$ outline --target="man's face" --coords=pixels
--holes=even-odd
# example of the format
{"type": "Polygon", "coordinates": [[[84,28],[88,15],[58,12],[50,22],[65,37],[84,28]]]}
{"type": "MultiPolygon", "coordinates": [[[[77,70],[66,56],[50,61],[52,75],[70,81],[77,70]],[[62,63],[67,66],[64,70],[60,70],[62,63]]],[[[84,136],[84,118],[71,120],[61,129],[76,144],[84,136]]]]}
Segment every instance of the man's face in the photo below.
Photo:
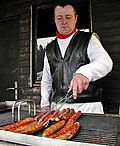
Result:
{"type": "Polygon", "coordinates": [[[76,25],[77,19],[77,14],[76,16],[73,8],[71,5],[67,5],[64,7],[58,6],[56,7],[54,12],[55,14],[55,21],[58,32],[62,34],[66,35],[72,32],[76,25]]]}

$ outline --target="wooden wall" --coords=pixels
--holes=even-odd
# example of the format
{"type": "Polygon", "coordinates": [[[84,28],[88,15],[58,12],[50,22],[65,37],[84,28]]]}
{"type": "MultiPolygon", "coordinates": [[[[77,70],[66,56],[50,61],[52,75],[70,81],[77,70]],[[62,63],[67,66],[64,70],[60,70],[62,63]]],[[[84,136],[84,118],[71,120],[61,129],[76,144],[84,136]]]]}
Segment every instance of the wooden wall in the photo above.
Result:
{"type": "MultiPolygon", "coordinates": [[[[0,22],[3,23],[3,21],[7,21],[6,22],[10,19],[12,22],[12,19],[17,19],[18,27],[18,33],[16,34],[18,37],[18,51],[19,49],[18,56],[18,93],[19,99],[25,98],[30,99],[34,99],[37,103],[39,109],[39,100],[40,96],[39,94],[40,88],[38,87],[39,83],[40,82],[37,82],[37,86],[30,87],[30,31],[31,11],[30,9],[33,2],[32,0],[19,0],[21,1],[15,0],[0,0],[0,22]]],[[[9,29],[11,29],[12,28],[8,28],[8,32],[6,33],[9,33],[9,29]]],[[[2,35],[1,33],[0,35],[2,35]]],[[[15,39],[14,41],[16,41],[15,39]]],[[[4,49],[3,47],[2,49],[4,49]]]]}
{"type": "MultiPolygon", "coordinates": [[[[18,36],[18,40],[19,44],[18,45],[19,49],[18,56],[19,60],[18,61],[19,75],[18,79],[19,87],[19,98],[22,98],[25,94],[25,89],[29,88],[29,77],[30,73],[29,69],[30,63],[29,64],[30,56],[29,58],[30,50],[30,15],[30,8],[31,4],[29,1],[21,0],[22,1],[14,0],[10,0],[12,1],[6,0],[1,0],[0,3],[0,22],[3,23],[5,21],[17,19],[18,23],[18,34],[15,34],[18,36]]],[[[7,32],[9,35],[9,29],[11,29],[12,28],[8,28],[7,32]]],[[[8,22],[11,23],[10,21],[8,22]]],[[[14,41],[16,41],[15,39],[14,41]]]]}
{"type": "Polygon", "coordinates": [[[113,65],[113,69],[103,80],[103,84],[102,82],[103,88],[103,101],[105,109],[110,111],[113,112],[117,110],[118,112],[118,107],[120,104],[120,1],[118,0],[92,0],[92,9],[93,25],[93,29],[96,33],[97,32],[101,39],[102,43],[104,47],[110,55],[113,61],[114,67],[113,65]]]}

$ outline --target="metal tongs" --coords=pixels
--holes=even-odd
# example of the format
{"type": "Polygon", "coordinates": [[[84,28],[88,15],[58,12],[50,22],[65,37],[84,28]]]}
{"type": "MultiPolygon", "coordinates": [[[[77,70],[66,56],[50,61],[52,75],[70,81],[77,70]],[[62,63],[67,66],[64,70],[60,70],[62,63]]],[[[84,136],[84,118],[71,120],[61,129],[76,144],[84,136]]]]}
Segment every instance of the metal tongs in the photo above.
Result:
{"type": "MultiPolygon", "coordinates": [[[[60,109],[66,102],[66,101],[72,97],[72,93],[71,95],[69,95],[72,89],[70,88],[69,88],[65,96],[65,97],[58,101],[56,105],[54,106],[47,112],[42,116],[43,117],[39,119],[38,124],[43,121],[43,120],[47,115],[50,111],[54,110],[54,109],[57,105],[58,104],[62,103],[58,109],[56,110],[60,110],[60,109]]],[[[49,123],[49,118],[48,121],[45,123],[49,123]]]]}
{"type": "Polygon", "coordinates": [[[63,98],[57,102],[57,104],[51,109],[54,109],[57,105],[58,104],[62,103],[61,106],[56,110],[60,110],[60,109],[66,102],[66,101],[72,97],[72,93],[69,97],[69,95],[72,89],[70,88],[69,88],[64,98],[63,98]]]}

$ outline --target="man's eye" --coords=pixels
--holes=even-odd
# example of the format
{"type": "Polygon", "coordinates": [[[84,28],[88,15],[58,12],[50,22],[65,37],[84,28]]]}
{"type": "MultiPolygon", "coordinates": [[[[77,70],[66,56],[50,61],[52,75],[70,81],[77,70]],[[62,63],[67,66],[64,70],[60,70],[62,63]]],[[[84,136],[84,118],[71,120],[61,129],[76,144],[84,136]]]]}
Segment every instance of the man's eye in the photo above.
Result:
{"type": "Polygon", "coordinates": [[[69,16],[66,17],[67,19],[71,19],[71,17],[69,16]]]}
{"type": "Polygon", "coordinates": [[[61,20],[63,18],[59,17],[58,16],[57,20],[61,20]]]}

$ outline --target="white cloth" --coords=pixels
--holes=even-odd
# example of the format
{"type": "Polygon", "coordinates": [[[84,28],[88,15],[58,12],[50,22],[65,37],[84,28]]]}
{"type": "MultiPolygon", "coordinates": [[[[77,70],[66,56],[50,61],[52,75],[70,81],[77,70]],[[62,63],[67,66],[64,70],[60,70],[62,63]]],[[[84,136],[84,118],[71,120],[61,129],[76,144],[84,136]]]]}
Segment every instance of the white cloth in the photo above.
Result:
{"type": "Polygon", "coordinates": [[[60,108],[60,110],[62,110],[68,108],[72,108],[76,111],[74,112],[81,111],[83,113],[93,113],[100,114],[104,114],[103,107],[101,102],[86,103],[74,103],[70,104],[66,103],[62,106],[62,102],[61,104],[57,104],[53,102],[51,104],[51,109],[52,107],[55,111],[56,110],[60,108]]]}
{"type": "MultiPolygon", "coordinates": [[[[87,77],[90,81],[94,81],[103,77],[109,73],[112,69],[113,63],[110,57],[103,47],[98,39],[97,39],[93,34],[89,42],[87,50],[87,54],[90,60],[90,63],[83,66],[79,68],[76,72],[76,73],[80,73],[87,77]]],[[[41,107],[44,107],[50,105],[49,100],[49,96],[52,90],[52,79],[50,71],[50,67],[45,53],[44,63],[43,74],[43,75],[41,83],[41,107]]],[[[73,35],[65,39],[57,39],[61,52],[62,56],[64,57],[65,52],[70,41],[73,35]]],[[[85,109],[84,111],[90,107],[93,106],[93,108],[97,107],[98,105],[98,110],[102,111],[101,110],[101,108],[99,108],[98,104],[95,105],[96,102],[92,103],[82,103],[89,106],[82,106],[86,108],[85,109]]],[[[87,111],[85,111],[91,113],[91,110],[87,111]]]]}

